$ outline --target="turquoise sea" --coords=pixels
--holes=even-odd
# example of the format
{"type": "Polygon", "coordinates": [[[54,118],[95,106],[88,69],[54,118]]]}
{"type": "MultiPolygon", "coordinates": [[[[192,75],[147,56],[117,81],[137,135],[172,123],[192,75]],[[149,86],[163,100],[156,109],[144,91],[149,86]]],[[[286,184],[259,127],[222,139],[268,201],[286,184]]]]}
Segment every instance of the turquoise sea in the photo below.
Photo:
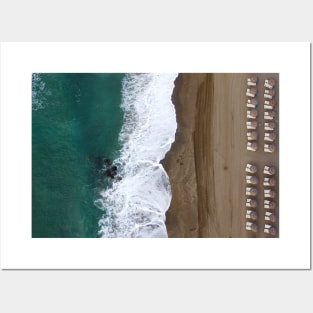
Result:
{"type": "Polygon", "coordinates": [[[96,237],[98,229],[97,224],[102,212],[96,208],[93,202],[97,192],[97,188],[101,183],[96,161],[96,157],[116,158],[119,149],[118,136],[122,125],[123,113],[120,107],[121,99],[121,84],[124,74],[33,74],[32,126],[32,237],[96,237]]]}
{"type": "Polygon", "coordinates": [[[177,74],[71,73],[33,73],[32,78],[32,238],[113,237],[166,237],[165,214],[170,202],[171,194],[168,177],[160,163],[174,140],[176,128],[176,118],[171,96],[177,74]]]}

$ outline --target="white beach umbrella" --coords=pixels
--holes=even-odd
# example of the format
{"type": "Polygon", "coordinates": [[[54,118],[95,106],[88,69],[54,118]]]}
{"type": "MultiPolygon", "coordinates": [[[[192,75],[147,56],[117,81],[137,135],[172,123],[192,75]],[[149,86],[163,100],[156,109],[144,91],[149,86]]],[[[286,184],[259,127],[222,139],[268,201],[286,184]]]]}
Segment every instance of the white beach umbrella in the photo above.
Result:
{"type": "Polygon", "coordinates": [[[277,234],[277,230],[274,226],[267,224],[265,224],[264,227],[264,232],[268,234],[273,235],[273,236],[277,234]]]}
{"type": "Polygon", "coordinates": [[[264,192],[264,198],[275,198],[276,196],[276,192],[274,190],[270,189],[265,189],[264,192]]]}
{"type": "Polygon", "coordinates": [[[258,230],[258,225],[254,223],[247,221],[246,224],[246,230],[252,231],[253,232],[257,232],[258,230]]]}
{"type": "Polygon", "coordinates": [[[263,183],[264,186],[275,186],[276,184],[276,180],[273,178],[271,178],[265,177],[263,183]]]}
{"type": "Polygon", "coordinates": [[[247,118],[256,119],[256,118],[258,115],[258,111],[255,109],[249,109],[251,110],[247,110],[247,118]]]}
{"type": "Polygon", "coordinates": [[[250,76],[252,77],[248,77],[247,80],[247,85],[250,86],[256,86],[258,80],[257,76],[250,76]]]}
{"type": "Polygon", "coordinates": [[[257,189],[253,187],[246,187],[246,195],[251,196],[256,196],[257,194],[257,189]]]}
{"type": "Polygon", "coordinates": [[[273,120],[276,116],[276,112],[273,110],[269,111],[264,111],[264,119],[267,120],[273,120]]]}
{"type": "Polygon", "coordinates": [[[276,202],[271,200],[264,200],[264,208],[267,209],[273,210],[276,209],[276,202]]]}
{"type": "Polygon", "coordinates": [[[245,171],[246,169],[246,172],[252,173],[256,173],[257,171],[257,166],[253,164],[247,163],[246,167],[245,171]]]}
{"type": "Polygon", "coordinates": [[[265,79],[264,86],[265,87],[271,89],[273,89],[275,85],[275,80],[271,78],[269,79],[265,79]]]}
{"type": "Polygon", "coordinates": [[[272,122],[265,122],[264,125],[264,130],[269,131],[269,130],[272,131],[275,129],[276,125],[274,121],[270,121],[272,122]]]}
{"type": "Polygon", "coordinates": [[[277,217],[273,212],[267,211],[265,213],[265,221],[269,221],[273,223],[275,223],[277,221],[277,217]]]}
{"type": "Polygon", "coordinates": [[[273,99],[269,100],[265,100],[264,103],[264,109],[272,110],[276,105],[276,101],[273,99]]]}
{"type": "Polygon", "coordinates": [[[253,99],[248,99],[247,102],[247,107],[250,108],[256,108],[258,105],[257,99],[255,98],[251,98],[253,99]]]}
{"type": "Polygon", "coordinates": [[[263,172],[264,174],[273,175],[276,173],[276,168],[274,166],[270,166],[266,165],[265,164],[263,172]]]}
{"type": "Polygon", "coordinates": [[[254,199],[248,198],[246,201],[246,207],[252,208],[256,208],[257,206],[257,201],[254,199]]]}
{"type": "Polygon", "coordinates": [[[258,184],[258,178],[256,176],[252,176],[248,175],[250,176],[246,176],[246,183],[249,184],[255,185],[258,184]]]}
{"type": "Polygon", "coordinates": [[[276,140],[276,134],[273,132],[267,132],[265,133],[264,134],[264,141],[273,142],[276,140]]]}
{"type": "Polygon", "coordinates": [[[257,122],[255,121],[246,121],[247,130],[248,129],[256,129],[257,127],[257,122]]]}
{"type": "Polygon", "coordinates": [[[275,95],[275,90],[271,89],[273,90],[269,90],[265,89],[264,94],[264,98],[267,99],[273,99],[273,98],[275,95]]]}
{"type": "Polygon", "coordinates": [[[257,220],[258,216],[257,212],[249,209],[247,209],[246,212],[246,218],[248,219],[257,220]]]}
{"type": "Polygon", "coordinates": [[[258,147],[258,145],[256,141],[248,141],[247,144],[247,150],[253,151],[257,151],[258,147]]]}
{"type": "Polygon", "coordinates": [[[268,152],[271,153],[275,152],[276,148],[277,147],[273,144],[264,144],[264,152],[268,152]]]}
{"type": "Polygon", "coordinates": [[[258,136],[258,134],[256,130],[252,130],[254,131],[248,131],[247,134],[247,139],[250,140],[256,140],[258,136]]]}
{"type": "Polygon", "coordinates": [[[247,88],[246,95],[247,96],[253,98],[256,96],[257,92],[257,88],[255,87],[250,87],[252,88],[247,88]]]}

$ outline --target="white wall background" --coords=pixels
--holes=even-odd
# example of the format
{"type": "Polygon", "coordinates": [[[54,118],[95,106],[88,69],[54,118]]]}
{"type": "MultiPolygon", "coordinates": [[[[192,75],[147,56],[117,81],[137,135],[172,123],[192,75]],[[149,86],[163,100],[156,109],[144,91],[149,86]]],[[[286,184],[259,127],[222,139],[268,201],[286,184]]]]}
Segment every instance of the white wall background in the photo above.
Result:
{"type": "MultiPolygon", "coordinates": [[[[255,312],[291,311],[312,312],[311,292],[313,283],[313,271],[0,271],[0,312],[92,312],[96,310],[114,312],[159,312],[163,311],[196,312],[249,312],[253,307],[255,312]],[[270,297],[265,302],[264,297],[269,293],[270,297]]],[[[256,3],[249,1],[182,1],[110,1],[53,1],[26,1],[9,0],[1,2],[0,19],[0,41],[308,41],[312,42],[312,33],[313,23],[309,1],[285,2],[264,1],[256,3]]]]}

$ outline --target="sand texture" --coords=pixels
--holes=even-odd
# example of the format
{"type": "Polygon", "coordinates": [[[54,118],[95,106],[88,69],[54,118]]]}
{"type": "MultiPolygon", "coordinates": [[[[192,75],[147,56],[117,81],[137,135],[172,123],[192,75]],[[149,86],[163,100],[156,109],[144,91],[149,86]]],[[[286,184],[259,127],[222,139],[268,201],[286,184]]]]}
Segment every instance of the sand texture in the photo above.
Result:
{"type": "MultiPolygon", "coordinates": [[[[278,83],[278,74],[255,74],[259,77],[257,100],[259,101],[257,122],[258,140],[258,148],[256,152],[247,150],[247,133],[246,124],[247,116],[246,97],[247,79],[251,74],[187,74],[180,74],[176,81],[173,95],[173,99],[176,109],[178,127],[175,140],[163,163],[170,178],[172,189],[172,201],[166,216],[166,223],[169,237],[189,238],[194,237],[218,237],[222,238],[233,237],[278,237],[263,233],[265,210],[263,206],[263,169],[264,165],[274,165],[278,170],[278,138],[275,142],[277,148],[274,153],[267,153],[263,152],[264,138],[264,111],[263,106],[264,78],[275,78],[278,83]],[[258,190],[258,195],[254,198],[258,203],[256,210],[259,216],[255,222],[260,229],[256,233],[246,230],[246,174],[245,169],[247,162],[257,165],[259,183],[255,186],[258,190]]],[[[274,175],[277,183],[274,189],[277,193],[275,200],[278,204],[278,172],[274,175]]],[[[278,103],[278,84],[277,82],[275,99],[278,103]]],[[[278,133],[278,114],[276,120],[276,133],[278,133]]],[[[270,223],[278,229],[278,222],[270,223]]],[[[278,208],[274,212],[278,217],[278,208]]],[[[278,112],[278,106],[274,109],[278,112]]]]}

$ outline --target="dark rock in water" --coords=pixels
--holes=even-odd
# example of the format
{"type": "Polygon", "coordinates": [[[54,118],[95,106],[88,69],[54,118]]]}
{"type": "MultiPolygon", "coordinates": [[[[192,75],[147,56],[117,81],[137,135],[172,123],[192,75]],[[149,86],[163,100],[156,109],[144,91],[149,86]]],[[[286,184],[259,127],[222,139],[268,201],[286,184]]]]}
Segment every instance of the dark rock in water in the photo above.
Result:
{"type": "Polygon", "coordinates": [[[111,171],[112,170],[108,169],[105,171],[106,176],[107,176],[113,179],[114,177],[114,176],[111,171]]]}
{"type": "Polygon", "coordinates": [[[108,168],[110,169],[106,169],[105,173],[106,175],[107,176],[111,178],[113,178],[117,175],[117,171],[113,171],[112,168],[108,168]]]}
{"type": "MultiPolygon", "coordinates": [[[[94,158],[94,165],[96,169],[100,170],[104,167],[108,167],[112,165],[112,163],[110,159],[109,158],[105,158],[100,156],[94,158]]],[[[93,158],[89,157],[90,160],[93,160],[91,159],[93,158]]]]}
{"type": "Polygon", "coordinates": [[[93,159],[95,168],[99,171],[100,177],[102,177],[102,178],[106,176],[111,178],[113,179],[117,174],[117,167],[116,165],[112,165],[112,163],[110,159],[99,156],[94,158],[90,157],[89,158],[90,162],[93,159]]]}
{"type": "Polygon", "coordinates": [[[113,179],[117,174],[117,166],[113,165],[115,166],[112,166],[106,169],[104,173],[105,173],[105,175],[113,179]]]}
{"type": "Polygon", "coordinates": [[[116,166],[112,166],[110,169],[113,176],[116,176],[117,174],[117,167],[116,166]]]}

